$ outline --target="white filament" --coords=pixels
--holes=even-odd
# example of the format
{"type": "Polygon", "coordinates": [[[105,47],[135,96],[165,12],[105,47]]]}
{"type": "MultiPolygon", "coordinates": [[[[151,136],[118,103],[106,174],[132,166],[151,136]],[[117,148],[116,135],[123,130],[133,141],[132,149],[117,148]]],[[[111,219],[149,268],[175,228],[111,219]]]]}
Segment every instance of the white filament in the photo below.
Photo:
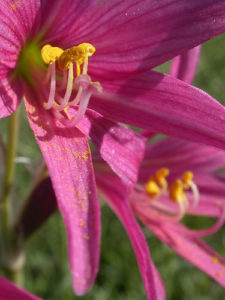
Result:
{"type": "Polygon", "coordinates": [[[192,209],[194,209],[198,206],[200,195],[199,196],[199,191],[197,185],[193,182],[192,182],[189,184],[193,194],[193,201],[194,199],[192,209]]]}
{"type": "Polygon", "coordinates": [[[55,62],[51,63],[49,65],[48,71],[46,78],[49,76],[52,78],[51,79],[50,84],[50,88],[49,97],[47,103],[44,104],[45,108],[46,109],[50,109],[53,105],[55,97],[56,85],[56,77],[55,62]],[[48,76],[48,72],[50,74],[48,76]]]}
{"type": "Polygon", "coordinates": [[[71,63],[69,67],[68,77],[67,86],[66,90],[65,95],[60,104],[55,106],[54,108],[60,111],[64,110],[67,106],[73,90],[73,78],[74,80],[73,71],[73,64],[71,63]]]}

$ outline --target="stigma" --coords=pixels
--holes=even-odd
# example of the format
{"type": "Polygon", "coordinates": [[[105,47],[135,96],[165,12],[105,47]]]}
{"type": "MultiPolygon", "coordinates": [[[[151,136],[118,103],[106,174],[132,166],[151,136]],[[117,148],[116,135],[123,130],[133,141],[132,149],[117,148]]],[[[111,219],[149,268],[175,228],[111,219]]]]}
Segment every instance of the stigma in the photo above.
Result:
{"type": "MultiPolygon", "coordinates": [[[[162,195],[167,196],[169,200],[175,203],[179,206],[179,211],[175,218],[179,220],[183,218],[190,206],[190,201],[187,196],[187,191],[191,190],[193,197],[192,196],[191,208],[194,209],[198,205],[199,199],[199,193],[197,185],[193,182],[194,175],[191,171],[187,171],[182,174],[181,178],[174,180],[170,186],[168,183],[167,178],[169,175],[169,169],[165,168],[160,168],[155,174],[150,176],[149,181],[145,185],[145,190],[151,200],[155,200],[162,195]]],[[[155,203],[154,201],[151,203],[155,203]]]]}
{"type": "Polygon", "coordinates": [[[85,113],[90,99],[94,92],[99,92],[103,91],[99,82],[92,82],[91,78],[88,74],[88,60],[96,51],[95,47],[89,43],[83,43],[64,50],[58,47],[53,47],[50,45],[45,45],[41,50],[41,55],[44,63],[48,65],[47,73],[43,84],[48,84],[50,81],[50,87],[49,96],[46,102],[44,102],[44,108],[48,110],[51,109],[59,113],[63,113],[69,120],[72,126],[77,125],[85,113]],[[72,106],[77,107],[77,113],[75,117],[70,118],[67,109],[72,106]],[[56,98],[59,95],[64,91],[64,96],[56,98]],[[75,97],[71,98],[74,90],[76,91],[75,97]],[[74,71],[74,67],[76,67],[76,71],[74,71]]]}

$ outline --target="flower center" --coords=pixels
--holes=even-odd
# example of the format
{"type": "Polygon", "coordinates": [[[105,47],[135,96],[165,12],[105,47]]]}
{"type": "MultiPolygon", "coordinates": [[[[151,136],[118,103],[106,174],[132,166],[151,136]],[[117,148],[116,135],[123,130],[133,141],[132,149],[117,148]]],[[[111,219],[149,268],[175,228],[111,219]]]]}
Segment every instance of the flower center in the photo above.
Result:
{"type": "Polygon", "coordinates": [[[199,199],[199,192],[196,184],[194,183],[193,178],[194,176],[192,172],[188,171],[185,172],[180,179],[175,180],[169,187],[166,177],[169,175],[169,169],[163,168],[157,171],[155,175],[150,177],[149,181],[145,185],[145,189],[147,193],[151,199],[157,199],[160,195],[164,194],[168,196],[170,200],[178,204],[179,206],[179,212],[178,217],[180,220],[184,216],[187,211],[189,206],[189,202],[187,197],[185,191],[191,190],[193,195],[193,203],[192,205],[194,209],[198,205],[199,199]]]}
{"type": "Polygon", "coordinates": [[[30,86],[35,88],[36,82],[34,78],[31,73],[32,72],[39,72],[40,68],[43,69],[45,66],[42,59],[39,46],[38,41],[28,41],[25,45],[20,54],[18,60],[17,66],[15,70],[15,75],[20,77],[30,86]]]}
{"type": "Polygon", "coordinates": [[[41,55],[44,63],[48,65],[48,69],[44,83],[47,84],[50,80],[50,90],[48,99],[44,106],[45,109],[49,109],[53,108],[57,111],[65,113],[70,120],[70,122],[73,126],[77,125],[85,113],[90,99],[93,92],[101,92],[101,86],[99,82],[92,82],[90,76],[88,76],[88,58],[92,56],[96,51],[94,45],[87,43],[83,43],[65,50],[58,47],[53,47],[50,45],[45,45],[41,50],[41,55]],[[76,116],[71,119],[68,115],[67,109],[71,106],[79,106],[76,116]],[[65,89],[64,97],[59,97],[57,100],[55,95],[59,93],[65,89]],[[56,75],[56,69],[57,65],[59,74],[62,80],[58,82],[56,75]],[[76,95],[71,101],[72,92],[76,89],[77,91],[76,95]],[[76,76],[74,76],[74,64],[76,64],[76,76]]]}

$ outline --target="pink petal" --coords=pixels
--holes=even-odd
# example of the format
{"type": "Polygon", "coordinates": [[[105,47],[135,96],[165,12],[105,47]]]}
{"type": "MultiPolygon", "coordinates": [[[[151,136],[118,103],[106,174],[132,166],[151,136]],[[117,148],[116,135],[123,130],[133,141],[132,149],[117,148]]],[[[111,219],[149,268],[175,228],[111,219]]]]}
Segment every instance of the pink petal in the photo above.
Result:
{"type": "Polygon", "coordinates": [[[13,72],[17,65],[19,54],[29,34],[31,34],[35,18],[40,5],[39,0],[36,1],[32,0],[22,0],[18,1],[12,0],[1,1],[0,12],[0,42],[1,48],[0,71],[0,118],[10,115],[17,107],[22,97],[23,88],[21,81],[15,79],[15,75],[13,72]]]}
{"type": "Polygon", "coordinates": [[[123,192],[124,190],[124,186],[119,179],[114,176],[109,176],[99,173],[97,177],[97,181],[98,187],[103,194],[104,198],[112,209],[116,214],[123,224],[128,234],[134,249],[139,267],[145,286],[148,299],[165,299],[165,293],[163,285],[161,279],[152,262],[150,256],[147,243],[143,234],[134,216],[130,206],[126,199],[125,200],[123,192]]]}
{"type": "Polygon", "coordinates": [[[171,75],[190,84],[191,84],[194,78],[199,60],[201,46],[198,46],[178,56],[173,59],[170,71],[170,75],[171,75]]]}
{"type": "Polygon", "coordinates": [[[0,36],[1,52],[0,71],[0,75],[4,74],[8,71],[13,70],[16,66],[18,57],[21,50],[28,36],[32,33],[33,27],[34,22],[37,16],[38,11],[40,7],[40,0],[22,0],[18,1],[12,0],[8,0],[6,1],[1,1],[0,14],[0,36]]]}
{"type": "Polygon", "coordinates": [[[95,145],[99,151],[102,157],[109,165],[118,176],[131,188],[136,182],[140,163],[143,157],[145,145],[145,139],[132,130],[121,125],[105,119],[99,114],[93,111],[88,110],[86,115],[78,125],[79,129],[92,140],[95,145]]]}
{"type": "Polygon", "coordinates": [[[125,1],[117,0],[103,1],[89,9],[77,19],[72,27],[64,26],[63,32],[66,36],[67,44],[78,44],[84,42],[89,42],[93,44],[97,50],[94,56],[90,59],[89,70],[91,74],[99,78],[118,78],[126,75],[131,72],[141,72],[146,71],[172,58],[225,31],[225,4],[223,0],[179,0],[175,1],[171,0],[163,0],[159,1],[149,0],[142,0],[138,1],[134,0],[125,1]]]}
{"type": "Polygon", "coordinates": [[[0,276],[0,299],[3,300],[42,300],[42,299],[32,294],[17,286],[11,282],[4,278],[0,276]]]}
{"type": "Polygon", "coordinates": [[[33,130],[46,162],[50,175],[52,181],[58,204],[63,216],[68,236],[70,263],[73,279],[73,285],[77,294],[81,295],[88,291],[92,284],[97,274],[99,261],[100,225],[100,209],[97,197],[95,180],[90,151],[88,142],[85,136],[76,128],[71,129],[60,127],[57,121],[49,112],[37,106],[40,99],[30,97],[29,102],[25,101],[26,108],[30,124],[33,130]]]}
{"type": "Polygon", "coordinates": [[[160,240],[169,246],[178,254],[210,276],[215,280],[225,287],[225,270],[224,266],[225,264],[225,260],[212,249],[207,245],[199,239],[195,238],[188,237],[181,234],[176,231],[176,227],[179,227],[179,225],[175,225],[173,229],[165,226],[155,226],[149,223],[149,227],[160,240]]]}
{"type": "Polygon", "coordinates": [[[168,196],[164,195],[160,196],[159,198],[155,200],[158,204],[165,205],[167,212],[168,210],[171,214],[171,215],[167,215],[162,211],[158,209],[155,208],[154,205],[151,205],[151,201],[155,201],[151,199],[150,199],[146,192],[145,194],[144,188],[142,191],[140,188],[135,188],[129,197],[129,201],[136,215],[142,219],[143,223],[144,221],[143,220],[150,220],[150,221],[160,225],[160,224],[164,222],[164,223],[169,224],[172,220],[174,223],[174,218],[172,215],[178,214],[178,209],[177,205],[173,203],[174,202],[168,200],[168,196]]]}
{"type": "MultiPolygon", "coordinates": [[[[204,236],[213,233],[219,229],[224,224],[225,200],[224,198],[225,188],[223,184],[223,189],[216,191],[217,184],[217,180],[211,176],[205,176],[203,173],[202,177],[202,181],[204,181],[204,186],[197,184],[200,192],[200,197],[199,202],[197,207],[195,208],[190,207],[187,212],[188,215],[194,215],[201,216],[212,217],[216,218],[213,225],[208,228],[203,228],[199,231],[192,231],[186,232],[193,236],[204,236]]],[[[162,212],[154,207],[154,204],[151,205],[151,200],[144,190],[134,189],[129,198],[129,200],[134,210],[138,216],[142,216],[144,219],[150,219],[156,223],[164,222],[168,224],[169,227],[172,220],[172,218],[174,223],[174,218],[167,216],[162,212]]],[[[169,199],[167,195],[162,195],[156,200],[155,204],[158,204],[171,214],[176,216],[179,212],[179,206],[173,202],[169,199]]],[[[193,194],[190,192],[186,192],[186,195],[190,202],[193,203],[193,194]]]]}
{"type": "Polygon", "coordinates": [[[162,279],[158,270],[152,260],[151,262],[151,266],[153,270],[154,282],[156,289],[157,295],[157,299],[160,300],[166,299],[166,292],[164,284],[162,279]]]}
{"type": "Polygon", "coordinates": [[[190,214],[199,215],[209,216],[213,217],[217,217],[221,214],[221,210],[224,210],[225,206],[225,197],[224,199],[225,191],[225,187],[224,182],[219,181],[219,179],[213,175],[201,174],[201,176],[197,174],[196,177],[196,182],[198,186],[200,193],[200,200],[199,204],[195,210],[191,211],[189,211],[190,214]]]}
{"type": "MultiPolygon", "coordinates": [[[[66,48],[78,45],[78,34],[74,34],[73,30],[76,25],[77,20],[83,17],[84,13],[88,10],[94,5],[99,3],[99,0],[84,0],[80,1],[76,0],[63,0],[59,1],[51,0],[42,2],[41,10],[42,9],[41,29],[44,34],[43,41],[42,39],[43,44],[49,43],[52,44],[57,45],[65,49],[66,48]]],[[[84,20],[84,26],[88,19],[84,20]]],[[[81,42],[81,43],[90,41],[86,40],[81,42]]]]}
{"type": "Polygon", "coordinates": [[[16,81],[9,78],[4,78],[4,75],[0,83],[0,118],[2,118],[6,117],[10,115],[16,110],[19,105],[21,100],[22,100],[23,92],[22,84],[20,81],[16,81]]]}
{"type": "Polygon", "coordinates": [[[139,179],[143,182],[146,182],[149,178],[150,175],[155,173],[159,168],[166,167],[170,169],[170,172],[173,178],[181,176],[184,171],[191,170],[195,174],[200,173],[200,178],[203,172],[209,173],[213,172],[221,168],[225,165],[225,153],[213,147],[207,146],[203,144],[196,143],[192,143],[181,139],[173,138],[169,138],[151,143],[146,146],[144,161],[140,169],[139,179]]]}
{"type": "Polygon", "coordinates": [[[112,119],[145,129],[148,129],[157,132],[211,145],[225,149],[225,108],[213,98],[204,92],[170,76],[165,75],[155,72],[149,72],[139,76],[130,78],[129,80],[114,81],[109,83],[105,82],[104,87],[105,93],[97,95],[91,98],[89,107],[94,109],[100,113],[106,118],[112,119]]]}

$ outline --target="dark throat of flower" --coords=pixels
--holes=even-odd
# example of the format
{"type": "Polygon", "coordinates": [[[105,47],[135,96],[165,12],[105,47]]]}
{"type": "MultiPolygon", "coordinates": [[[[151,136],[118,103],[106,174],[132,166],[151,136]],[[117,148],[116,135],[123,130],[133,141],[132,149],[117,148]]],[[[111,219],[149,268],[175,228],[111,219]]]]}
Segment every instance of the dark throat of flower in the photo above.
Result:
{"type": "Polygon", "coordinates": [[[40,49],[38,41],[27,41],[27,42],[21,51],[18,60],[17,67],[14,72],[16,77],[18,77],[22,79],[26,85],[33,89],[35,89],[36,85],[36,81],[34,76],[32,75],[35,74],[39,74],[41,70],[45,71],[46,67],[41,56],[40,49]]]}

